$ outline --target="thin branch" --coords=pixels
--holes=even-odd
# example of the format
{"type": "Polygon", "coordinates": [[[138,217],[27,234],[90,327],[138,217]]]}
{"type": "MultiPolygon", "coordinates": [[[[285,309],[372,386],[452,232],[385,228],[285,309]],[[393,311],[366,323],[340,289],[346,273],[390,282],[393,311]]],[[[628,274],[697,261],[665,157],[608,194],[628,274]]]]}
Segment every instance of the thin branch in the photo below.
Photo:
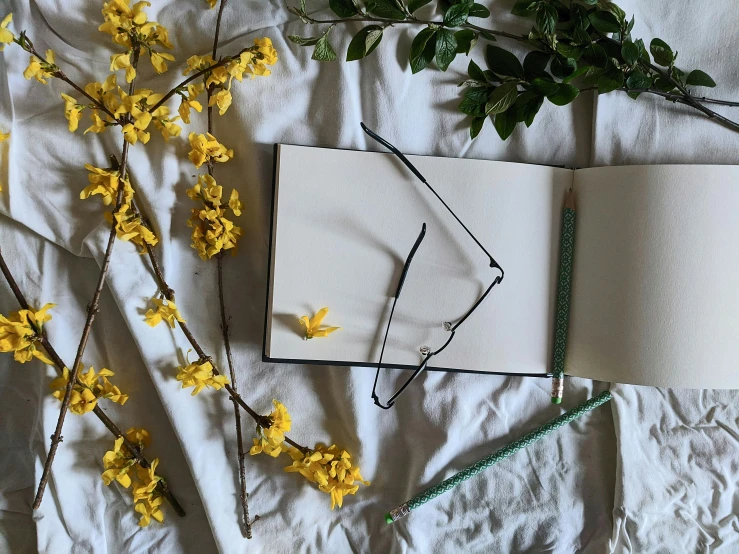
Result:
{"type": "MultiPolygon", "coordinates": [[[[61,434],[64,422],[71,400],[71,396],[74,384],[77,380],[82,359],[95,318],[99,310],[99,301],[105,282],[116,237],[116,222],[113,218],[103,261],[96,288],[91,301],[87,308],[87,317],[73,365],[70,369],[70,377],[67,384],[55,431],[51,438],[50,450],[48,454],[33,506],[35,510],[40,507],[58,445],[64,439],[61,434]]],[[[130,144],[124,138],[121,157],[121,166],[118,190],[114,212],[119,210],[123,200],[124,190],[123,181],[126,177],[127,161],[130,144]]],[[[132,66],[136,68],[138,64],[139,48],[134,48],[132,66]]],[[[129,85],[129,95],[134,93],[135,77],[129,85]]],[[[130,115],[126,118],[130,121],[130,115]]]]}
{"type": "MultiPolygon", "coordinates": [[[[151,464],[143,455],[138,447],[127,438],[119,428],[97,404],[92,411],[111,433],[117,438],[122,438],[125,447],[141,467],[150,468],[151,464]]],[[[19,288],[0,251],[0,269],[22,309],[30,309],[28,302],[19,288]]],[[[42,328],[39,341],[53,363],[58,375],[63,375],[64,369],[67,367],[52,345],[42,328]]],[[[157,488],[172,506],[175,511],[180,517],[184,517],[186,513],[167,486],[166,481],[162,480],[157,484],[157,488]]]]}
{"type": "MultiPolygon", "coordinates": [[[[81,94],[87,98],[99,109],[104,112],[112,118],[117,126],[120,122],[116,117],[103,103],[90,95],[82,88],[73,81],[59,68],[53,74],[55,77],[60,79],[68,84],[81,94]]],[[[29,44],[28,45],[27,51],[43,62],[48,64],[50,63],[36,50],[30,40],[26,38],[29,44]]]]}

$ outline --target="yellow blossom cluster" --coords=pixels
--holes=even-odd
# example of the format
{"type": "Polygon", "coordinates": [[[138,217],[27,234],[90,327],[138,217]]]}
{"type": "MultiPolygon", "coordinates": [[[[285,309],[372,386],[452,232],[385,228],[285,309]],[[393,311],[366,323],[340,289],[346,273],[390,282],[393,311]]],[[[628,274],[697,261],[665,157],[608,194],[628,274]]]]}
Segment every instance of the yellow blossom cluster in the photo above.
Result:
{"type": "MultiPolygon", "coordinates": [[[[272,73],[266,66],[273,65],[279,60],[270,38],[257,38],[255,42],[255,46],[248,49],[226,63],[215,68],[205,74],[205,86],[212,91],[209,102],[209,106],[218,106],[220,116],[224,115],[232,103],[231,85],[234,78],[241,82],[245,73],[253,78],[257,76],[268,76],[272,73]]],[[[201,71],[218,64],[211,55],[202,56],[194,55],[187,60],[188,67],[182,74],[201,71]]],[[[193,93],[189,92],[188,100],[183,96],[183,102],[194,99],[193,93]]]]}
{"type": "Polygon", "coordinates": [[[170,54],[156,51],[153,48],[160,46],[168,49],[172,48],[166,28],[155,21],[149,22],[144,8],[150,6],[149,2],[144,1],[136,2],[133,6],[129,6],[129,0],[113,0],[104,3],[102,11],[105,21],[99,28],[100,31],[111,35],[114,42],[126,48],[126,52],[111,55],[110,71],[125,70],[126,81],[130,83],[135,77],[134,58],[138,52],[148,53],[152,65],[158,73],[164,73],[167,69],[166,61],[173,61],[174,57],[170,54]]]}
{"type": "MultiPolygon", "coordinates": [[[[88,178],[89,184],[80,194],[80,199],[86,199],[94,195],[100,195],[105,206],[115,203],[121,181],[120,173],[117,169],[107,168],[99,168],[85,163],[85,168],[89,171],[88,178]]],[[[126,177],[123,181],[124,190],[123,197],[123,202],[129,204],[133,198],[134,192],[129,181],[126,177]]]]}
{"type": "Polygon", "coordinates": [[[182,388],[195,387],[191,395],[194,396],[207,387],[218,390],[230,382],[225,375],[214,375],[213,366],[211,362],[207,360],[199,360],[193,363],[189,363],[184,367],[178,367],[178,372],[176,379],[182,383],[182,388]]]}
{"type": "Polygon", "coordinates": [[[156,309],[149,309],[145,314],[145,321],[149,326],[154,327],[164,320],[171,328],[175,328],[175,320],[185,323],[175,303],[164,299],[153,298],[151,302],[155,305],[156,309]]]}
{"type": "Polygon", "coordinates": [[[237,242],[241,235],[241,229],[230,220],[228,210],[232,211],[234,216],[241,216],[243,205],[236,190],[232,190],[227,204],[223,203],[222,196],[223,190],[211,175],[201,175],[197,183],[186,192],[192,200],[203,202],[201,207],[193,209],[187,224],[192,228],[192,248],[196,249],[201,259],[206,260],[226,250],[233,249],[237,246],[237,242]]]}
{"type": "Polygon", "coordinates": [[[43,84],[47,84],[47,78],[53,77],[55,72],[57,72],[59,68],[55,65],[55,54],[51,49],[47,50],[45,59],[41,59],[34,55],[31,55],[29,64],[23,75],[28,80],[34,78],[39,82],[43,84]]]}
{"type": "Polygon", "coordinates": [[[41,348],[36,343],[41,337],[43,324],[53,318],[46,312],[56,304],[46,304],[40,310],[24,309],[11,313],[8,318],[0,314],[0,352],[13,352],[15,360],[21,363],[25,363],[36,358],[49,365],[54,365],[41,348]]]}
{"type": "Polygon", "coordinates": [[[202,112],[202,106],[200,102],[196,100],[197,96],[204,91],[204,84],[189,84],[185,90],[178,90],[177,92],[181,99],[181,103],[178,110],[180,116],[185,124],[190,124],[190,110],[193,109],[199,113],[202,112]]]}
{"type": "MultiPolygon", "coordinates": [[[[138,462],[134,455],[125,448],[123,437],[118,437],[115,442],[113,450],[106,452],[103,458],[104,471],[102,477],[106,486],[115,480],[125,488],[133,487],[132,491],[135,504],[135,511],[141,515],[138,526],[147,527],[152,519],[163,522],[164,515],[161,509],[163,498],[158,488],[162,478],[155,473],[159,462],[158,458],[153,460],[148,468],[142,467],[138,462]]],[[[132,428],[127,431],[126,438],[137,446],[141,450],[150,444],[150,435],[146,430],[132,428]]]]}
{"type": "Polygon", "coordinates": [[[138,246],[141,253],[146,252],[146,245],[153,246],[158,243],[158,239],[154,234],[143,222],[140,216],[135,214],[131,209],[129,204],[123,203],[118,211],[112,213],[106,212],[105,217],[108,222],[112,223],[114,218],[116,223],[116,235],[118,239],[131,242],[138,246]]]}
{"type": "MultiPolygon", "coordinates": [[[[96,374],[94,368],[90,367],[87,372],[78,371],[77,380],[73,386],[69,408],[74,413],[81,415],[93,410],[100,398],[105,398],[122,405],[128,400],[128,395],[121,393],[120,389],[107,379],[115,374],[105,367],[96,374]]],[[[53,394],[58,400],[63,401],[66,388],[70,378],[70,370],[64,367],[62,376],[56,379],[50,384],[53,394]]]]}
{"type": "Polygon", "coordinates": [[[284,405],[276,400],[273,401],[275,409],[268,417],[271,423],[268,428],[257,427],[258,437],[253,439],[253,445],[249,452],[252,456],[263,452],[273,457],[277,457],[281,452],[285,450],[285,433],[290,431],[292,422],[291,417],[284,405]]]}
{"type": "Polygon", "coordinates": [[[193,164],[198,168],[205,163],[218,162],[222,163],[228,161],[233,158],[233,150],[227,148],[222,144],[210,133],[205,134],[198,134],[191,132],[188,137],[191,148],[188,157],[193,164]]]}
{"type": "Polygon", "coordinates": [[[12,22],[12,13],[9,13],[0,23],[0,51],[4,50],[5,45],[9,44],[13,42],[15,38],[14,34],[9,30],[7,29],[8,25],[12,22]]]}
{"type": "Polygon", "coordinates": [[[302,474],[309,482],[317,484],[320,491],[330,494],[332,511],[336,506],[343,507],[343,497],[350,494],[354,495],[359,489],[359,483],[369,486],[370,482],[363,479],[358,466],[352,464],[350,454],[334,445],[328,447],[319,443],[312,451],[306,454],[295,448],[288,449],[288,453],[293,460],[293,464],[285,468],[286,472],[302,474]]]}

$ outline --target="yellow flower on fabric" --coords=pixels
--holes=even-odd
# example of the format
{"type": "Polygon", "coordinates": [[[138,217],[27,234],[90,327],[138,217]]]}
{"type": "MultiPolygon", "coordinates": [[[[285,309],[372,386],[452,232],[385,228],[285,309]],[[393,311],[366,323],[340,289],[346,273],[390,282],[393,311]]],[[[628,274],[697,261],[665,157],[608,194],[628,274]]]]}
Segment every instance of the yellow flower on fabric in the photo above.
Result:
{"type": "Polygon", "coordinates": [[[73,132],[77,130],[79,123],[82,117],[82,111],[84,110],[85,106],[78,103],[76,99],[66,94],[62,93],[61,95],[65,103],[65,116],[68,120],[68,127],[70,132],[73,132]]]}
{"type": "Polygon", "coordinates": [[[256,46],[258,46],[258,52],[261,56],[260,63],[268,65],[274,65],[278,60],[278,56],[277,52],[273,46],[271,39],[266,37],[264,38],[258,38],[254,41],[256,46]]]}
{"type": "Polygon", "coordinates": [[[239,199],[239,195],[236,189],[233,189],[229,200],[228,204],[235,216],[240,216],[242,212],[243,207],[243,203],[239,199]]]}
{"type": "Polygon", "coordinates": [[[8,25],[12,22],[12,13],[9,13],[2,21],[0,24],[0,52],[4,49],[6,44],[12,43],[15,38],[14,34],[9,30],[7,29],[8,25]]]}
{"type": "Polygon", "coordinates": [[[46,304],[40,310],[24,309],[11,313],[8,318],[0,314],[0,352],[13,352],[15,360],[21,363],[26,363],[36,358],[49,365],[55,365],[47,356],[41,347],[35,344],[41,337],[43,324],[51,319],[51,315],[46,312],[56,304],[46,304]]]}
{"type": "Polygon", "coordinates": [[[211,9],[215,8],[215,7],[217,4],[218,0],[206,0],[206,1],[210,6],[211,9]]]}
{"type": "Polygon", "coordinates": [[[311,452],[305,454],[296,448],[289,448],[288,453],[293,460],[292,464],[285,468],[286,472],[302,474],[309,482],[317,484],[319,490],[330,495],[332,511],[336,506],[342,507],[344,495],[354,495],[359,489],[359,483],[369,486],[370,482],[363,479],[359,467],[352,463],[350,454],[334,445],[328,447],[319,443],[311,452]]]}
{"type": "Polygon", "coordinates": [[[189,364],[184,367],[178,367],[178,372],[176,379],[182,383],[182,388],[195,387],[191,395],[194,396],[207,387],[218,390],[230,382],[225,375],[214,375],[212,363],[206,360],[202,363],[198,361],[189,364]]]}
{"type": "Polygon", "coordinates": [[[291,417],[284,405],[276,400],[273,400],[275,410],[267,416],[270,422],[268,427],[257,426],[257,432],[259,436],[253,440],[253,445],[250,451],[250,455],[255,455],[263,452],[273,457],[277,457],[285,448],[285,433],[291,430],[291,417]]]}
{"type": "Polygon", "coordinates": [[[253,438],[253,445],[249,450],[250,455],[255,455],[263,453],[275,458],[279,456],[282,451],[282,445],[275,445],[263,437],[253,438]]]}
{"type": "Polygon", "coordinates": [[[175,328],[175,320],[183,323],[187,322],[182,317],[177,307],[174,302],[163,299],[153,298],[152,302],[156,307],[156,309],[149,309],[144,316],[146,322],[149,326],[154,327],[164,320],[171,328],[175,328]]]}
{"type": "Polygon", "coordinates": [[[191,72],[195,72],[200,71],[216,63],[214,59],[210,55],[202,56],[194,55],[187,59],[187,68],[183,71],[183,75],[186,75],[191,72]]]}
{"type": "Polygon", "coordinates": [[[211,106],[217,105],[219,109],[219,115],[224,115],[230,106],[232,102],[232,96],[230,90],[226,89],[221,89],[216,93],[211,96],[208,105],[211,106]]]}
{"type": "Polygon", "coordinates": [[[120,54],[115,54],[111,56],[110,71],[117,71],[125,68],[125,76],[126,82],[131,83],[136,76],[136,69],[132,66],[129,52],[120,54]]]}
{"type": "Polygon", "coordinates": [[[135,444],[140,448],[148,447],[150,445],[151,439],[150,433],[146,429],[140,428],[131,428],[126,431],[126,438],[131,442],[135,444]]]}
{"type": "Polygon", "coordinates": [[[168,142],[169,138],[174,136],[176,137],[180,135],[182,130],[181,126],[178,125],[174,122],[179,120],[179,116],[172,119],[160,117],[154,119],[155,126],[161,133],[165,141],[168,142]]]}
{"type": "Polygon", "coordinates": [[[136,503],[134,508],[136,512],[141,514],[142,516],[139,521],[138,525],[142,527],[147,527],[150,523],[152,518],[161,523],[164,521],[164,515],[161,509],[161,505],[163,501],[162,495],[157,497],[136,503]]]}
{"type": "Polygon", "coordinates": [[[150,6],[150,2],[140,1],[129,7],[129,0],[113,0],[103,4],[102,12],[105,22],[98,27],[99,31],[110,34],[114,42],[129,49],[133,47],[132,36],[138,44],[145,47],[148,52],[153,46],[160,45],[170,49],[173,45],[169,42],[167,29],[156,22],[149,22],[144,8],[150,6]]]}
{"type": "Polygon", "coordinates": [[[150,58],[151,63],[157,73],[161,74],[167,71],[167,66],[166,61],[173,61],[176,59],[171,54],[165,53],[158,53],[152,51],[150,58]]]}
{"type": "Polygon", "coordinates": [[[183,93],[179,93],[182,99],[178,110],[182,119],[186,124],[190,124],[190,109],[193,109],[199,113],[202,111],[202,105],[195,98],[204,91],[204,84],[191,84],[187,86],[187,97],[183,93]]]}
{"type": "Polygon", "coordinates": [[[122,127],[122,132],[124,136],[125,140],[131,144],[136,144],[138,140],[145,144],[149,141],[150,137],[150,133],[147,132],[135,127],[134,124],[129,123],[122,127]]]}
{"type": "Polygon", "coordinates": [[[150,229],[144,225],[140,217],[133,212],[129,204],[123,203],[118,211],[112,214],[108,213],[105,214],[106,220],[112,223],[114,217],[116,221],[116,235],[120,240],[132,242],[138,246],[142,254],[146,251],[146,245],[154,246],[158,243],[158,239],[150,229]]]}
{"type": "MultiPolygon", "coordinates": [[[[85,164],[85,168],[89,171],[88,178],[90,185],[83,190],[80,194],[80,199],[86,199],[93,195],[101,194],[104,205],[109,205],[115,201],[119,187],[120,179],[119,171],[108,168],[106,169],[95,167],[89,164],[85,164]]],[[[129,204],[133,198],[134,192],[127,178],[124,181],[124,192],[123,196],[124,203],[129,204]]]]}
{"type": "Polygon", "coordinates": [[[49,49],[46,53],[46,60],[43,61],[33,55],[30,58],[30,62],[23,75],[28,80],[34,78],[39,82],[43,84],[47,83],[46,78],[53,77],[54,72],[58,71],[58,68],[55,64],[55,55],[53,51],[49,49]]]}
{"type": "Polygon", "coordinates": [[[233,150],[228,149],[217,140],[212,134],[208,133],[204,135],[191,132],[188,137],[192,149],[187,156],[193,164],[199,168],[202,164],[210,161],[221,162],[225,162],[233,158],[233,150]]]}
{"type": "Polygon", "coordinates": [[[311,319],[307,316],[303,316],[298,320],[305,328],[305,335],[304,340],[328,336],[330,334],[341,328],[339,327],[327,327],[321,328],[321,323],[329,311],[327,307],[320,309],[311,319]]]}
{"type": "Polygon", "coordinates": [[[125,488],[130,487],[132,482],[130,475],[132,469],[136,464],[136,460],[128,452],[123,450],[123,437],[118,437],[115,441],[113,450],[106,452],[103,458],[104,471],[101,477],[107,487],[114,479],[125,488]]]}
{"type": "MultiPolygon", "coordinates": [[[[128,395],[121,393],[120,389],[107,379],[115,374],[107,368],[102,368],[98,374],[91,366],[86,372],[78,371],[77,380],[73,387],[71,395],[70,411],[79,415],[92,411],[100,398],[106,398],[123,406],[128,401],[128,395]]],[[[50,384],[50,388],[54,391],[53,396],[62,402],[70,377],[69,368],[63,368],[63,374],[50,384]]]]}

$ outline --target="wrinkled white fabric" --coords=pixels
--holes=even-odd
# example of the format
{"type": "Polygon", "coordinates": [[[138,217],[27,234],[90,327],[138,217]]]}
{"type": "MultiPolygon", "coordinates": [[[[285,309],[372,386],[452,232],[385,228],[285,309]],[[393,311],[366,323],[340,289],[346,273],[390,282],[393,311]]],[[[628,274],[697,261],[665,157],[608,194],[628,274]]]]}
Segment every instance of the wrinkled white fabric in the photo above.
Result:
{"type": "MultiPolygon", "coordinates": [[[[182,520],[165,506],[166,522],[139,529],[129,492],[100,480],[103,453],[112,445],[112,438],[93,415],[69,416],[44,504],[33,522],[30,506],[58,411],[58,401],[47,393],[53,370],[0,358],[0,551],[82,552],[507,551],[585,552],[730,551],[737,550],[737,430],[739,409],[733,392],[673,392],[637,387],[617,387],[614,401],[389,527],[384,512],[562,412],[550,404],[548,380],[433,373],[424,374],[392,411],[379,411],[370,400],[373,370],[269,365],[261,362],[273,142],[375,150],[358,127],[361,119],[408,153],[505,160],[581,167],[625,163],[734,163],[738,136],[687,112],[687,108],[641,97],[636,103],[616,92],[596,100],[585,94],[568,109],[545,105],[533,126],[501,143],[489,122],[476,142],[469,140],[463,117],[455,111],[467,63],[458,59],[446,73],[428,71],[412,76],[404,55],[414,34],[407,26],[389,30],[373,57],[361,63],[319,64],[283,37],[314,32],[285,10],[282,0],[230,2],[224,13],[222,53],[234,52],[259,36],[270,36],[281,56],[272,77],[233,84],[234,103],[225,118],[216,118],[215,135],[235,152],[235,160],[216,168],[219,183],[238,189],[246,207],[240,222],[245,231],[238,256],[224,260],[232,340],[240,390],[256,410],[267,413],[274,397],[284,402],[293,416],[292,437],[300,443],[335,442],[352,452],[371,484],[332,513],[327,495],[282,470],[287,461],[260,456],[246,460],[251,513],[260,515],[250,543],[241,537],[232,407],[225,394],[208,390],[193,399],[174,378],[176,366],[187,358],[189,346],[179,331],[146,326],[141,315],[158,289],[148,265],[131,244],[117,242],[102,306],[83,362],[116,371],[115,380],[132,398],[124,407],[104,404],[122,428],[142,426],[153,431],[152,457],[160,457],[160,469],[189,514],[182,520]]],[[[120,154],[120,134],[69,134],[59,94],[69,90],[57,80],[45,87],[21,77],[29,57],[12,44],[0,56],[0,129],[13,134],[0,148],[0,248],[31,303],[57,302],[47,331],[63,358],[71,364],[108,235],[98,199],[78,200],[86,181],[85,162],[105,167],[109,153],[120,154]]],[[[180,309],[203,346],[225,368],[219,321],[215,262],[202,262],[191,248],[185,221],[193,204],[183,193],[195,180],[184,137],[165,144],[154,130],[150,145],[131,148],[130,166],[141,203],[159,229],[161,262],[180,309]]],[[[638,16],[635,35],[667,39],[689,68],[698,64],[718,81],[720,97],[739,99],[738,69],[730,53],[739,39],[731,0],[703,4],[660,0],[643,7],[631,0],[622,7],[638,16]]],[[[26,29],[40,51],[51,47],[72,78],[84,83],[106,76],[111,48],[109,37],[98,32],[100,3],[86,0],[2,0],[0,15],[13,10],[15,30],[26,29]]],[[[144,61],[140,85],[164,91],[181,79],[179,72],[189,54],[209,52],[216,13],[202,0],[154,0],[149,15],[169,27],[177,61],[160,77],[144,61]]],[[[571,407],[606,388],[606,384],[569,378],[563,407],[571,407]]],[[[496,28],[524,25],[508,14],[512,0],[492,5],[496,28]]],[[[0,314],[17,309],[8,287],[0,283],[0,314]]],[[[395,387],[406,374],[385,373],[382,387],[395,387]]],[[[205,131],[205,117],[200,114],[186,130],[205,131]]],[[[349,39],[335,28],[335,45],[341,53],[349,39]]]]}

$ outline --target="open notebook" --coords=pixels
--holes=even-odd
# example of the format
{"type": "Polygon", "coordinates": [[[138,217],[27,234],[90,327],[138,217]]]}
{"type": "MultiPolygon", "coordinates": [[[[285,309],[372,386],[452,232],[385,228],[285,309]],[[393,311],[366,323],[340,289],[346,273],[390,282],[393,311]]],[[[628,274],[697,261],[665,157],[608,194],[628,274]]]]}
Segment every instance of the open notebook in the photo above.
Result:
{"type": "MultiPolygon", "coordinates": [[[[408,157],[505,270],[505,279],[460,329],[451,345],[434,359],[429,369],[546,376],[550,371],[562,208],[566,191],[572,186],[577,203],[577,226],[566,374],[605,381],[682,388],[739,388],[739,166],[632,166],[575,170],[503,162],[412,156],[408,157]]],[[[266,361],[371,366],[377,363],[390,308],[403,264],[424,222],[427,234],[413,261],[396,308],[384,356],[384,367],[413,368],[421,362],[420,346],[439,347],[448,338],[442,322],[459,320],[496,276],[484,255],[431,193],[391,154],[278,145],[276,151],[269,280],[263,356],[266,361]],[[298,318],[326,306],[331,310],[323,323],[343,328],[327,338],[304,340],[298,318]]]]}

